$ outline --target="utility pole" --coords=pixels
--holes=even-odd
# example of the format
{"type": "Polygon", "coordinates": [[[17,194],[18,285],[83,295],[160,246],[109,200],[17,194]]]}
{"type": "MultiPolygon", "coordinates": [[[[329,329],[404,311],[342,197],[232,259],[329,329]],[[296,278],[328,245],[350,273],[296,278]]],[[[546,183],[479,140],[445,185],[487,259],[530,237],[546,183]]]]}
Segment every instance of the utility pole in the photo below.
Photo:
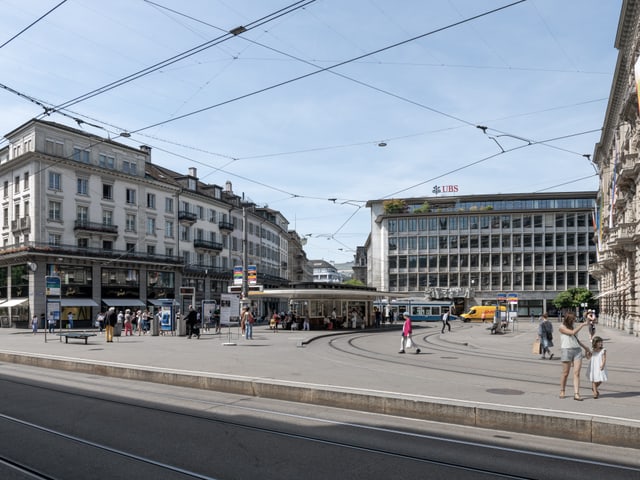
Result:
{"type": "Polygon", "coordinates": [[[242,275],[241,298],[241,308],[249,304],[248,299],[248,238],[247,217],[246,206],[243,205],[242,209],[243,227],[242,254],[242,275]]]}

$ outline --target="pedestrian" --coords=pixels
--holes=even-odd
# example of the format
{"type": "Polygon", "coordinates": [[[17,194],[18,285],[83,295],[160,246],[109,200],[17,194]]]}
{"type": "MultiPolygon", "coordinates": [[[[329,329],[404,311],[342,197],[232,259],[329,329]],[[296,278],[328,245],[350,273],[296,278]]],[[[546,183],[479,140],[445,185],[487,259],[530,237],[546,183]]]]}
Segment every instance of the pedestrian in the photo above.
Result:
{"type": "Polygon", "coordinates": [[[451,330],[451,326],[449,322],[450,312],[449,308],[442,316],[442,327],[441,334],[445,334],[445,327],[448,327],[448,332],[452,331],[451,330]]]}
{"type": "Polygon", "coordinates": [[[214,317],[215,333],[218,334],[219,334],[221,330],[220,321],[220,314],[215,312],[214,313],[213,319],[214,317]]]}
{"type": "Polygon", "coordinates": [[[575,327],[576,315],[570,312],[564,316],[562,324],[559,328],[561,336],[561,352],[562,369],[560,383],[561,388],[560,393],[560,398],[565,398],[565,389],[567,381],[571,369],[573,366],[573,376],[574,400],[581,401],[583,400],[579,393],[580,383],[580,371],[582,363],[583,353],[581,349],[584,349],[584,356],[588,357],[591,353],[590,349],[586,346],[578,339],[577,335],[587,323],[582,323],[577,327],[575,327]]]}
{"type": "Polygon", "coordinates": [[[412,324],[410,316],[405,315],[402,332],[401,343],[401,348],[399,352],[400,354],[404,354],[406,349],[411,348],[416,348],[415,354],[419,354],[421,352],[420,348],[416,347],[412,339],[412,324]]]}
{"type": "Polygon", "coordinates": [[[381,312],[379,308],[375,307],[374,310],[375,327],[378,328],[382,327],[381,326],[382,320],[382,316],[381,312]]]}
{"type": "Polygon", "coordinates": [[[49,333],[54,333],[56,321],[54,315],[52,311],[51,310],[48,314],[48,327],[49,333]]]}
{"type": "Polygon", "coordinates": [[[125,336],[130,335],[132,336],[133,334],[132,321],[132,317],[130,309],[126,309],[124,317],[124,326],[125,336]]]}
{"type": "Polygon", "coordinates": [[[486,319],[486,310],[482,310],[481,319],[482,319],[482,323],[484,324],[486,319]]]}
{"type": "Polygon", "coordinates": [[[110,307],[107,312],[105,316],[105,321],[106,343],[113,343],[114,329],[118,321],[118,315],[115,310],[115,307],[110,307]]]}
{"type": "Polygon", "coordinates": [[[303,316],[303,330],[308,331],[310,330],[310,325],[308,316],[304,315],[306,316],[303,316]]]}
{"type": "Polygon", "coordinates": [[[38,325],[38,316],[34,314],[31,323],[32,331],[34,335],[37,333],[38,325]]]}
{"type": "Polygon", "coordinates": [[[97,315],[96,320],[96,325],[99,329],[99,332],[102,333],[104,328],[104,324],[105,316],[103,312],[99,312],[97,315]]]}
{"type": "Polygon", "coordinates": [[[270,321],[270,328],[274,331],[272,332],[277,333],[277,329],[280,318],[277,312],[274,311],[274,312],[270,321]]]}
{"type": "Polygon", "coordinates": [[[587,377],[592,383],[593,398],[597,399],[600,394],[598,388],[602,383],[607,381],[608,377],[606,367],[606,351],[603,346],[603,339],[598,336],[594,336],[592,340],[592,354],[587,367],[587,377]]]}
{"type": "Polygon", "coordinates": [[[550,350],[553,345],[552,338],[553,340],[553,326],[548,318],[548,314],[545,312],[541,317],[540,322],[538,328],[538,335],[540,339],[540,342],[542,353],[541,359],[545,359],[548,353],[550,361],[554,355],[550,350]]]}
{"type": "Polygon", "coordinates": [[[596,332],[596,328],[595,324],[597,323],[597,319],[595,315],[595,311],[593,310],[588,310],[586,317],[587,323],[588,321],[589,331],[590,341],[592,342],[596,332]]]}
{"type": "Polygon", "coordinates": [[[252,339],[253,323],[254,325],[255,320],[248,306],[246,306],[243,311],[241,320],[244,325],[245,339],[252,339]]]}
{"type": "Polygon", "coordinates": [[[199,330],[196,326],[197,322],[197,313],[191,304],[189,305],[187,314],[185,318],[186,330],[187,338],[191,339],[193,335],[197,335],[198,340],[200,338],[200,334],[199,330]]]}
{"type": "Polygon", "coordinates": [[[73,329],[74,325],[73,323],[74,317],[73,319],[73,314],[74,313],[70,312],[68,314],[67,320],[68,318],[68,327],[69,329],[73,329]]]}

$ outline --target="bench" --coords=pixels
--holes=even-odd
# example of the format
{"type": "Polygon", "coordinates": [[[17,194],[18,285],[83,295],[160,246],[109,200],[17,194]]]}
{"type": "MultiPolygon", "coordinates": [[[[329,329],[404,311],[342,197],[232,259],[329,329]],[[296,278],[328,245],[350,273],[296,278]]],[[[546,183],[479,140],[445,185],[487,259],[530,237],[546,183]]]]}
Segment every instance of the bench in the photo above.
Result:
{"type": "Polygon", "coordinates": [[[78,339],[84,339],[86,345],[87,343],[88,345],[88,337],[92,337],[97,335],[95,333],[73,332],[68,332],[66,333],[59,333],[58,335],[62,337],[65,337],[65,343],[68,343],[69,338],[78,339]]]}

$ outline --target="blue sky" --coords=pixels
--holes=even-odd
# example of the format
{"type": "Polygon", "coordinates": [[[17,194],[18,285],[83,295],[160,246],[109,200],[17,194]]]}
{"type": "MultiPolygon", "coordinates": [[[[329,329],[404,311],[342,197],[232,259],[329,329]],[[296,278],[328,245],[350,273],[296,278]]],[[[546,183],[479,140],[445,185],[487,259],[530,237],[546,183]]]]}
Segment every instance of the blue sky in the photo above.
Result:
{"type": "Polygon", "coordinates": [[[3,14],[0,18],[0,129],[3,134],[45,111],[41,105],[60,107],[45,119],[83,128],[90,133],[116,138],[123,130],[133,133],[122,143],[153,146],[153,162],[183,173],[195,166],[202,181],[222,185],[231,180],[235,192],[284,213],[293,228],[309,239],[305,249],[310,258],[341,262],[352,260],[355,247],[364,243],[370,230],[370,213],[364,203],[371,199],[430,196],[435,185],[457,185],[459,194],[595,190],[599,181],[588,158],[600,136],[617,55],[614,43],[622,0],[528,0],[521,2],[485,0],[309,0],[301,2],[266,0],[109,0],[0,0],[3,14]],[[78,97],[139,72],[140,76],[89,98],[78,97]],[[169,65],[160,63],[200,46],[206,47],[169,65]],[[244,25],[248,30],[235,36],[225,32],[244,25]]]}

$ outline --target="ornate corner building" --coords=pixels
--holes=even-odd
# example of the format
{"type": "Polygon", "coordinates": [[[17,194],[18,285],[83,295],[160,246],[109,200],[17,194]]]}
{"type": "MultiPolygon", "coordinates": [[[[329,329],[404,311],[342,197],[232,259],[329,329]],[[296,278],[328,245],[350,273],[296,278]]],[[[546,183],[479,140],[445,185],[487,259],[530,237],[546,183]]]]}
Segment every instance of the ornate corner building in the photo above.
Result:
{"type": "Polygon", "coordinates": [[[640,2],[636,0],[623,0],[615,45],[619,52],[601,138],[594,151],[593,161],[598,170],[600,178],[595,229],[595,241],[597,245],[597,262],[590,267],[590,273],[599,280],[600,321],[611,327],[621,329],[638,336],[640,329],[640,313],[638,299],[638,287],[640,283],[640,199],[637,192],[637,185],[640,180],[640,166],[638,153],[640,149],[638,86],[640,81],[640,2]]]}

